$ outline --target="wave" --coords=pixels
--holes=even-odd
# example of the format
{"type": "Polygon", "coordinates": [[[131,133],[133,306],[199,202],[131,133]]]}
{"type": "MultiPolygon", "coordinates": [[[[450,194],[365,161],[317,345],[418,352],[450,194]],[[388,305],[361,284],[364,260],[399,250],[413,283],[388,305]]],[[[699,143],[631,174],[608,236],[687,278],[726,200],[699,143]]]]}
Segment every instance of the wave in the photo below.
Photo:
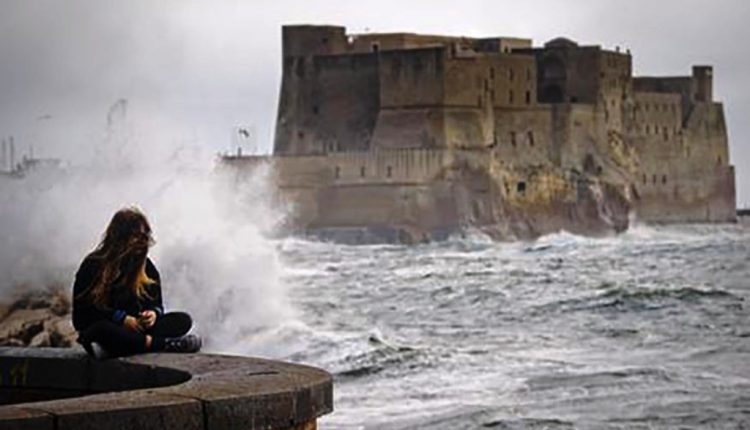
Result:
{"type": "Polygon", "coordinates": [[[332,366],[334,368],[333,373],[337,378],[356,378],[374,375],[387,370],[401,368],[405,366],[409,369],[421,369],[426,362],[426,352],[417,348],[405,345],[401,345],[386,339],[380,331],[376,329],[367,334],[367,350],[345,356],[332,366]]]}
{"type": "Polygon", "coordinates": [[[745,300],[725,290],[715,289],[702,289],[689,287],[672,289],[666,288],[637,288],[633,289],[621,288],[615,288],[600,294],[580,298],[557,301],[545,304],[535,310],[540,313],[555,312],[569,312],[603,310],[634,311],[657,309],[667,306],[669,302],[698,303],[707,300],[728,300],[737,302],[745,300]]]}

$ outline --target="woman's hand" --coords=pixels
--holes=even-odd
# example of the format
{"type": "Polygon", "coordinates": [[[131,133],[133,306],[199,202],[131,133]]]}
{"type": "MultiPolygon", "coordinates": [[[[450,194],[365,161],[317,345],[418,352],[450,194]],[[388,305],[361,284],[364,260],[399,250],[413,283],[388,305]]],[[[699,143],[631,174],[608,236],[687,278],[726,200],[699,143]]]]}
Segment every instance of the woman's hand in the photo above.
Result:
{"type": "Polygon", "coordinates": [[[157,316],[156,312],[152,310],[148,310],[141,312],[138,321],[142,329],[146,329],[150,328],[155,324],[157,316]]]}
{"type": "Polygon", "coordinates": [[[130,331],[139,332],[143,330],[139,322],[135,317],[127,315],[123,321],[123,326],[130,331]]]}

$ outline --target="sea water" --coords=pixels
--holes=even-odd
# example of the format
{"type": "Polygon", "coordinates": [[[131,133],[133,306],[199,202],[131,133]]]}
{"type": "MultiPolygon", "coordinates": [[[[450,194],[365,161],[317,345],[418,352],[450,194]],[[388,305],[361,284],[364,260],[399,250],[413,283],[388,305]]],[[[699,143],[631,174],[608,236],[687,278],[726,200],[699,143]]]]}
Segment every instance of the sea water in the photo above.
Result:
{"type": "Polygon", "coordinates": [[[321,420],[321,429],[415,429],[720,428],[750,428],[750,223],[730,225],[636,226],[625,233],[602,238],[586,238],[560,232],[532,242],[498,243],[478,235],[415,246],[388,245],[352,246],[288,238],[277,243],[285,268],[284,281],[298,316],[275,332],[279,358],[320,366],[333,373],[335,381],[335,412],[321,420]]]}

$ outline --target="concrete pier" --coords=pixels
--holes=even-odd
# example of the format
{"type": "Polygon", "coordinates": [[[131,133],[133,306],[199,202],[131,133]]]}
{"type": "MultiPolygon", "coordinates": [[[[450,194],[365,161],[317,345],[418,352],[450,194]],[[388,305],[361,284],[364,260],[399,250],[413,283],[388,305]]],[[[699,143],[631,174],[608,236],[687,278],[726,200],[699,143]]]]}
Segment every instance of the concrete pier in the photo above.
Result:
{"type": "Polygon", "coordinates": [[[315,430],[317,417],[333,411],[332,375],[317,368],[257,358],[203,354],[148,354],[121,359],[94,361],[78,350],[45,348],[0,348],[0,428],[11,430],[115,429],[162,430],[168,429],[191,430],[260,429],[315,430]]]}

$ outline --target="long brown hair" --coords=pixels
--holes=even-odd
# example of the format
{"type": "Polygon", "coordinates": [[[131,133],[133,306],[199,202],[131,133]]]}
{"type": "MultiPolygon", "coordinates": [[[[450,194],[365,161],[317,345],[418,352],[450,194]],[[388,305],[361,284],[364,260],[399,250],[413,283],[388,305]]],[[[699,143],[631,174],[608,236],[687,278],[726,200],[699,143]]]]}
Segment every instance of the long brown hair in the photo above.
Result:
{"type": "Polygon", "coordinates": [[[99,273],[89,291],[92,302],[99,308],[110,308],[110,289],[113,284],[122,284],[131,291],[139,299],[149,296],[145,287],[156,282],[147,276],[145,269],[148,250],[153,244],[150,225],[144,214],[138,209],[134,207],[127,207],[116,212],[110,222],[99,245],[88,257],[101,262],[99,273]]]}

